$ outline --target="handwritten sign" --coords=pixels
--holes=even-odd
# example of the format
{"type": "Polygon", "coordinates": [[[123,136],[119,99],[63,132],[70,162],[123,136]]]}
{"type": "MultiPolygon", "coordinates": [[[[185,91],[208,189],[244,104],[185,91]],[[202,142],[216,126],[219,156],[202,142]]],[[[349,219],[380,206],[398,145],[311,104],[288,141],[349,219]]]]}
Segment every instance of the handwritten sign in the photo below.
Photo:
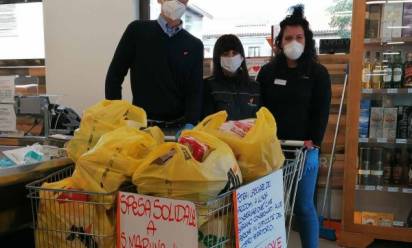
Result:
{"type": "Polygon", "coordinates": [[[119,192],[118,199],[118,208],[117,212],[118,218],[117,231],[118,235],[117,240],[117,248],[132,248],[136,247],[147,248],[155,247],[162,248],[190,248],[197,247],[198,241],[197,212],[194,204],[190,202],[149,196],[123,192],[119,192]]]}
{"type": "Polygon", "coordinates": [[[241,187],[235,191],[233,197],[235,216],[236,248],[245,248],[254,247],[277,248],[286,247],[286,236],[284,210],[283,193],[283,183],[282,170],[279,170],[251,183],[241,187]]]}

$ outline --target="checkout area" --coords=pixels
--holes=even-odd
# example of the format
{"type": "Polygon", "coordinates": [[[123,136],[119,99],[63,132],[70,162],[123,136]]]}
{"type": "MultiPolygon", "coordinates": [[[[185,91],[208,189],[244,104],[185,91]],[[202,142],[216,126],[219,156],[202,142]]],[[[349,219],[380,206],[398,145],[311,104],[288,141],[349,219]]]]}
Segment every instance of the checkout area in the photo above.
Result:
{"type": "Polygon", "coordinates": [[[55,104],[51,104],[48,96],[13,96],[14,101],[2,99],[0,95],[0,114],[0,165],[0,197],[0,240],[1,244],[12,244],[13,240],[18,240],[21,245],[23,239],[29,239],[28,247],[32,247],[32,231],[31,227],[33,220],[30,200],[27,196],[28,192],[26,188],[27,184],[39,179],[59,169],[72,165],[72,161],[68,159],[63,147],[80,123],[80,117],[72,110],[55,104]]]}

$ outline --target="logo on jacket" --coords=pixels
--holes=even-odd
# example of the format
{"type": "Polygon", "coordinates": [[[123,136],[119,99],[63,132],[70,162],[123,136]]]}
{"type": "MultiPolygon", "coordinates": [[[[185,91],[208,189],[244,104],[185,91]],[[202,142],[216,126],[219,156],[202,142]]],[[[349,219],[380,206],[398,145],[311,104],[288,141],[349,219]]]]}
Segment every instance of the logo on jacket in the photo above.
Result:
{"type": "Polygon", "coordinates": [[[255,102],[255,98],[253,97],[251,98],[250,98],[248,102],[248,106],[252,107],[256,107],[257,106],[255,102]]]}

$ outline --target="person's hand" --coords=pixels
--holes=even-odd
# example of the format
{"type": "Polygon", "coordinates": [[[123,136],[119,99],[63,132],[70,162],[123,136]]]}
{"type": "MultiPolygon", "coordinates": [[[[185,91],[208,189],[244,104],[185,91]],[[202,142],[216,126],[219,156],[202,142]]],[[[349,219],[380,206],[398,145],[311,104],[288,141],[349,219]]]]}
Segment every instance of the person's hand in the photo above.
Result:
{"type": "Polygon", "coordinates": [[[190,124],[191,123],[187,123],[176,133],[175,137],[177,141],[180,136],[182,132],[182,131],[186,130],[190,130],[194,128],[194,125],[190,124]]]}
{"type": "Polygon", "coordinates": [[[308,140],[304,141],[304,147],[308,150],[312,150],[314,147],[313,141],[311,140],[308,140]]]}

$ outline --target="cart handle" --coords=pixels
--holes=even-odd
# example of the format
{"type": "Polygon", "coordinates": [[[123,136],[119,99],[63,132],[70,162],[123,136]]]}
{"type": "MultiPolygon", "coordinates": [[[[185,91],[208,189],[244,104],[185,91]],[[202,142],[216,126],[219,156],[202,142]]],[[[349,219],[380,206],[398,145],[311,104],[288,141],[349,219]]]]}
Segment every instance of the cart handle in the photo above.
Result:
{"type": "MultiPolygon", "coordinates": [[[[304,146],[304,141],[290,140],[280,140],[280,144],[285,146],[298,147],[300,148],[304,146]]],[[[172,142],[177,140],[176,139],[175,136],[165,136],[164,139],[166,141],[172,142]]]]}
{"type": "Polygon", "coordinates": [[[302,147],[305,145],[304,142],[305,141],[289,140],[280,140],[280,144],[284,146],[288,146],[297,147],[301,148],[302,147]]]}

